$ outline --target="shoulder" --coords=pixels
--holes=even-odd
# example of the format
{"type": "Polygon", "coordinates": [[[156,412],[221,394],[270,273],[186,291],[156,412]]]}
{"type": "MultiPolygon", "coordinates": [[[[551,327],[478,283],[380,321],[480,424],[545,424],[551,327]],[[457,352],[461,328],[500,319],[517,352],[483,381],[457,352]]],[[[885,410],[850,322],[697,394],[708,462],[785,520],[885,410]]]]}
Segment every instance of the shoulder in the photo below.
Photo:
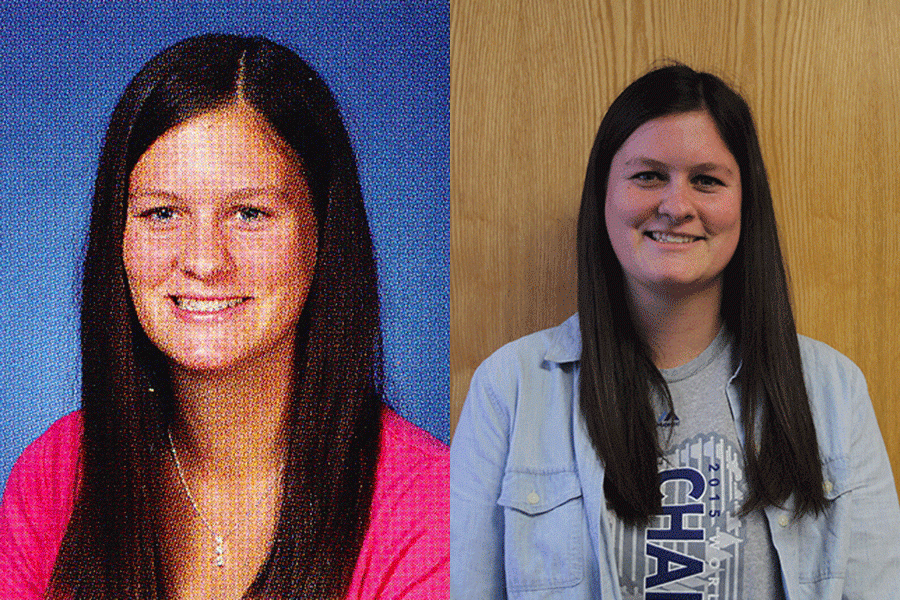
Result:
{"type": "Polygon", "coordinates": [[[812,401],[828,398],[834,401],[844,401],[857,397],[866,390],[865,377],[857,365],[850,359],[827,344],[801,335],[798,336],[805,382],[812,401]]]}
{"type": "Polygon", "coordinates": [[[488,370],[493,368],[524,367],[534,367],[546,362],[563,364],[579,360],[581,352],[581,342],[578,315],[576,314],[559,325],[530,334],[504,345],[485,360],[479,370],[488,370]]]}
{"type": "MultiPolygon", "coordinates": [[[[850,359],[825,343],[801,336],[799,340],[803,367],[804,382],[807,390],[822,457],[826,464],[847,465],[879,447],[883,453],[883,444],[863,373],[850,359]]],[[[831,473],[832,480],[850,480],[862,471],[857,469],[843,477],[838,473],[831,473]]]]}
{"type": "Polygon", "coordinates": [[[438,478],[444,476],[448,462],[449,448],[427,432],[409,422],[389,408],[383,407],[382,414],[381,452],[379,463],[379,472],[386,470],[395,475],[404,473],[412,477],[419,477],[425,473],[438,478]]]}
{"type": "Polygon", "coordinates": [[[72,479],[66,475],[74,475],[78,467],[79,450],[82,431],[82,421],[81,412],[77,411],[63,417],[50,426],[44,433],[28,446],[19,458],[10,475],[9,486],[20,485],[58,486],[63,480],[72,479]]]}
{"type": "Polygon", "coordinates": [[[59,456],[60,454],[69,455],[71,450],[79,448],[83,429],[82,411],[75,411],[58,419],[40,436],[27,448],[23,456],[33,453],[40,454],[46,458],[59,456]]]}
{"type": "Polygon", "coordinates": [[[579,324],[577,314],[558,326],[531,334],[502,347],[481,364],[475,372],[454,434],[451,460],[454,477],[470,471],[481,473],[513,465],[534,464],[570,464],[574,434],[573,415],[577,405],[578,367],[581,349],[579,324]],[[554,441],[535,446],[534,439],[554,441]]]}
{"type": "Polygon", "coordinates": [[[56,422],[23,452],[9,476],[0,510],[0,593],[15,589],[15,597],[41,597],[48,581],[72,511],[77,481],[82,422],[80,413],[72,413],[56,422]]]}
{"type": "Polygon", "coordinates": [[[348,598],[425,599],[446,597],[449,577],[449,450],[446,445],[385,407],[382,412],[381,447],[377,472],[376,486],[370,510],[369,525],[348,598]]]}
{"type": "Polygon", "coordinates": [[[581,353],[581,340],[577,313],[558,326],[536,332],[518,339],[503,346],[487,358],[476,370],[473,377],[469,396],[482,395],[508,401],[525,392],[543,396],[548,385],[557,385],[557,377],[572,378],[573,366],[579,361],[581,353]]]}
{"type": "Polygon", "coordinates": [[[815,372],[834,371],[841,375],[852,376],[862,376],[861,370],[849,358],[825,343],[799,334],[798,339],[804,368],[815,372]]]}

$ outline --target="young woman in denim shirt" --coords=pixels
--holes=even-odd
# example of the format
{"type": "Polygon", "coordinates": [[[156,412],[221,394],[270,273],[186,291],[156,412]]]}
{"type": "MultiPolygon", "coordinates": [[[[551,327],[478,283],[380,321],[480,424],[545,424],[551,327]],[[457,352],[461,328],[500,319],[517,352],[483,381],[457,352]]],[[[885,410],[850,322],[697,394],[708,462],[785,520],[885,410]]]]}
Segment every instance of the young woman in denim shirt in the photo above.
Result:
{"type": "Polygon", "coordinates": [[[453,598],[679,599],[684,600],[889,598],[900,584],[900,511],[890,466],[861,371],[835,349],[796,334],[769,186],[754,125],[746,102],[717,77],[679,65],[656,69],[632,83],[613,103],[599,128],[588,166],[578,227],[579,313],[560,326],[525,337],[500,349],[477,370],[455,434],[451,455],[451,571],[453,598]]]}

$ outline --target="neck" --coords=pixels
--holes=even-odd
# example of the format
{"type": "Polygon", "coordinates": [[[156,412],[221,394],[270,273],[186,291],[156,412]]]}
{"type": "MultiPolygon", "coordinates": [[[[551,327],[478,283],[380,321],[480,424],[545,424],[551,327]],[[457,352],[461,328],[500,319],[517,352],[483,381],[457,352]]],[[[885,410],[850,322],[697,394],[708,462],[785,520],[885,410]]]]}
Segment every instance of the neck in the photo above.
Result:
{"type": "Polygon", "coordinates": [[[662,369],[672,368],[685,364],[700,355],[712,342],[722,327],[721,306],[722,289],[721,284],[683,295],[647,292],[631,294],[631,309],[639,331],[650,347],[656,367],[662,369]]]}
{"type": "Polygon", "coordinates": [[[179,454],[205,471],[226,479],[244,477],[250,473],[269,472],[278,468],[283,461],[285,426],[293,389],[293,356],[274,358],[268,355],[265,360],[242,364],[241,368],[215,371],[192,371],[173,364],[170,369],[176,406],[172,435],[179,454]]]}

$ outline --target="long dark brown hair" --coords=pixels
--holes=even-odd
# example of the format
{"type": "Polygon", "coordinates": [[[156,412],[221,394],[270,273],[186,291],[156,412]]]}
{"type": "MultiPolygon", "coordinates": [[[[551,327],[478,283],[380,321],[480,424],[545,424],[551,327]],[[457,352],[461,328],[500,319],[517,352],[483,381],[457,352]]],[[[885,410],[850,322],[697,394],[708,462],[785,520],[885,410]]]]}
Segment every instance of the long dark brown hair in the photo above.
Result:
{"type": "Polygon", "coordinates": [[[367,527],[379,447],[382,388],[382,354],[375,260],[353,152],[334,99],[319,75],[292,51],[263,38],[208,34],[179,42],[150,60],[130,82],[113,113],[99,160],[81,292],[82,407],[84,431],[81,447],[81,475],[75,508],[53,572],[49,598],[143,600],[165,597],[158,527],[161,502],[161,458],[167,447],[165,432],[173,417],[173,401],[165,358],[143,333],[131,301],[122,255],[129,175],[139,157],[167,130],[199,114],[227,106],[240,98],[263,116],[298,155],[312,192],[319,233],[315,275],[298,325],[294,394],[286,424],[288,435],[282,499],[272,547],[248,593],[253,598],[338,598],[346,593],[367,527]]]}
{"type": "Polygon", "coordinates": [[[771,193],[752,116],[747,103],[715,75],[695,71],[681,64],[653,70],[630,84],[612,103],[598,130],[588,164],[578,224],[578,303],[582,341],[580,406],[594,449],[605,467],[604,493],[619,517],[630,523],[642,524],[661,511],[661,492],[658,479],[659,460],[663,457],[650,393],[656,391],[671,408],[672,403],[668,388],[630,314],[623,271],[613,251],[604,220],[607,182],[613,156],[636,129],[650,120],[668,115],[700,110],[708,112],[739,167],[742,187],[741,236],[735,253],[724,273],[722,316],[726,327],[734,334],[740,366],[739,380],[742,402],[741,423],[745,433],[745,469],[751,491],[743,507],[744,513],[769,505],[782,506],[793,493],[797,516],[825,509],[819,449],[803,375],[797,334],[790,304],[787,278],[779,243],[771,193]]]}

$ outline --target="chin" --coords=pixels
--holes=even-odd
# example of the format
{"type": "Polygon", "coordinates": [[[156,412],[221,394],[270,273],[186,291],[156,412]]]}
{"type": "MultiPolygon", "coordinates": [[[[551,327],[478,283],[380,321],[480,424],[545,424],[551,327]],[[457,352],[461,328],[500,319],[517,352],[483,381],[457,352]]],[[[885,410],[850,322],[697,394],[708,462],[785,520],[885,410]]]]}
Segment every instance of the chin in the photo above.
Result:
{"type": "Polygon", "coordinates": [[[175,357],[170,357],[170,361],[185,371],[197,374],[211,374],[225,372],[233,370],[243,363],[238,360],[216,359],[205,358],[203,359],[196,358],[190,359],[186,359],[175,357]]]}
{"type": "Polygon", "coordinates": [[[680,296],[689,295],[699,293],[713,288],[715,282],[704,279],[685,277],[683,278],[675,277],[658,280],[657,285],[658,289],[665,291],[673,295],[680,296]]]}
{"type": "Polygon", "coordinates": [[[227,371],[246,363],[250,359],[245,354],[232,348],[205,348],[177,349],[162,349],[170,362],[185,370],[199,373],[206,372],[227,371]]]}
{"type": "Polygon", "coordinates": [[[274,361],[280,361],[286,358],[283,354],[272,352],[272,348],[266,347],[262,348],[241,346],[235,347],[219,347],[211,348],[208,346],[200,348],[192,348],[188,350],[165,352],[170,361],[186,371],[198,374],[209,374],[222,373],[244,369],[253,369],[270,365],[274,361]]]}

